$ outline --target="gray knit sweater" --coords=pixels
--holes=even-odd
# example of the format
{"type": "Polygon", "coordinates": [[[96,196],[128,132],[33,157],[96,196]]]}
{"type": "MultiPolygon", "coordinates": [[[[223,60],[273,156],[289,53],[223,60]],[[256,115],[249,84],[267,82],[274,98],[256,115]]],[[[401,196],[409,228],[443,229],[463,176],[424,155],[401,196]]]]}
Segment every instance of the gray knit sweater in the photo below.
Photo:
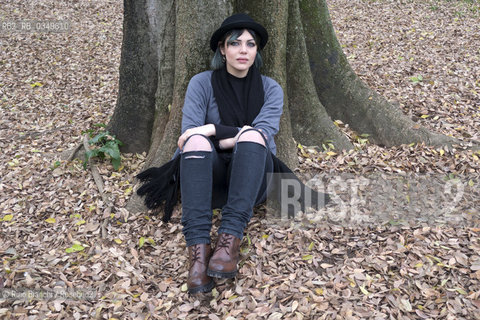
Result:
{"type": "MultiPolygon", "coordinates": [[[[211,82],[212,71],[205,71],[194,76],[190,81],[187,89],[183,108],[182,129],[182,133],[188,129],[208,124],[221,124],[221,121],[211,82]]],[[[252,127],[260,129],[266,134],[269,147],[272,153],[276,155],[276,147],[274,137],[279,129],[280,118],[283,111],[283,91],[279,84],[274,80],[268,77],[262,75],[265,101],[259,113],[252,123],[252,127]]]]}

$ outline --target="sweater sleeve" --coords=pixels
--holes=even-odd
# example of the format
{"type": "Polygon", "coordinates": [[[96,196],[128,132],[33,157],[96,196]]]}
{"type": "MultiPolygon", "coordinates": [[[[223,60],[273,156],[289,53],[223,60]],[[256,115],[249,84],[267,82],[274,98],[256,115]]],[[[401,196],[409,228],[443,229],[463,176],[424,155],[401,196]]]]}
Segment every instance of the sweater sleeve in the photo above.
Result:
{"type": "Polygon", "coordinates": [[[194,76],[190,81],[186,92],[184,104],[182,111],[183,112],[182,121],[182,134],[188,129],[204,125],[206,120],[207,109],[209,101],[206,88],[204,87],[205,79],[205,73],[201,73],[194,76]]]}
{"type": "Polygon", "coordinates": [[[270,141],[277,133],[279,129],[280,122],[280,118],[282,114],[283,110],[283,91],[281,87],[277,82],[270,78],[266,77],[266,81],[264,81],[265,101],[259,113],[252,123],[253,127],[260,129],[266,134],[267,141],[271,142],[270,141]]]}

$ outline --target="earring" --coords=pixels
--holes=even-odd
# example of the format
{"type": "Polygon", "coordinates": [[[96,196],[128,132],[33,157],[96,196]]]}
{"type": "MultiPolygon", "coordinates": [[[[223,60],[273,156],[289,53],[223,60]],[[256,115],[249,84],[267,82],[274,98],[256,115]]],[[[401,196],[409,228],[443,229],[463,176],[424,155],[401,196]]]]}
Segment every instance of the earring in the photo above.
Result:
{"type": "Polygon", "coordinates": [[[225,55],[222,55],[222,62],[225,63],[226,61],[225,55]]]}

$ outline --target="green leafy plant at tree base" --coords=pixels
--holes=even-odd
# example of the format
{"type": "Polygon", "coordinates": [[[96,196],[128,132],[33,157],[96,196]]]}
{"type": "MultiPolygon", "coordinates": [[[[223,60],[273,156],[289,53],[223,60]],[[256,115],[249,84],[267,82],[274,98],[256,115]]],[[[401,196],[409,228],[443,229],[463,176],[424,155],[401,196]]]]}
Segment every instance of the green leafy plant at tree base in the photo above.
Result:
{"type": "Polygon", "coordinates": [[[119,169],[121,162],[121,157],[119,147],[123,145],[121,141],[117,139],[107,131],[102,131],[89,140],[89,145],[94,145],[94,148],[86,151],[85,155],[84,168],[86,168],[89,159],[97,157],[101,159],[105,159],[108,155],[111,160],[113,166],[115,170],[119,169]]]}

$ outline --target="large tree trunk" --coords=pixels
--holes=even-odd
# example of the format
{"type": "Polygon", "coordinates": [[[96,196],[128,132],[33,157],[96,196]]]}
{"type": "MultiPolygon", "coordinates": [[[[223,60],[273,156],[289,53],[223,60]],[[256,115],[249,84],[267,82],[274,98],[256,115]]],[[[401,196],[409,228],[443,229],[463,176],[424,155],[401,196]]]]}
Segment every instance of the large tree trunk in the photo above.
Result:
{"type": "MultiPolygon", "coordinates": [[[[226,17],[235,12],[246,12],[269,30],[269,42],[262,55],[266,66],[261,72],[275,79],[283,87],[285,95],[284,115],[281,120],[280,132],[277,136],[278,156],[293,168],[297,165],[294,137],[298,143],[319,146],[326,142],[333,144],[336,149],[348,149],[353,146],[331,121],[339,119],[361,134],[368,133],[373,141],[387,146],[421,141],[431,144],[453,143],[454,139],[432,133],[418,126],[380,96],[368,88],[353,72],[336,38],[325,0],[205,0],[201,1],[181,0],[125,0],[124,42],[122,48],[119,96],[114,115],[109,126],[119,139],[126,143],[125,150],[138,152],[149,150],[145,167],[158,166],[170,159],[176,147],[176,141],[180,133],[181,110],[188,81],[194,75],[208,68],[211,55],[208,43],[211,35],[226,17]]],[[[141,200],[134,194],[127,208],[134,211],[143,209],[141,200]]]]}
{"type": "Polygon", "coordinates": [[[109,130],[115,134],[124,144],[121,151],[128,152],[142,152],[148,149],[154,121],[155,109],[155,91],[157,87],[157,62],[159,57],[155,49],[157,45],[159,31],[157,24],[162,1],[152,0],[138,0],[136,1],[124,1],[124,9],[123,40],[121,54],[119,90],[116,107],[109,125],[109,130]]]}

